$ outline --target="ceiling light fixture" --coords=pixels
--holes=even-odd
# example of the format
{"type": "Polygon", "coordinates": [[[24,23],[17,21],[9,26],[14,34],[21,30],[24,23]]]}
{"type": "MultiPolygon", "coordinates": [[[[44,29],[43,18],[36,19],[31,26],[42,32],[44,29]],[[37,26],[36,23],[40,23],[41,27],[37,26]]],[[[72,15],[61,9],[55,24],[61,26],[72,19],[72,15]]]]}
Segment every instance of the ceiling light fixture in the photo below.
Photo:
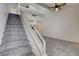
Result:
{"type": "Polygon", "coordinates": [[[55,3],[55,6],[51,7],[48,8],[52,11],[54,11],[52,10],[58,11],[62,9],[62,7],[66,5],[66,3],[55,3]]]}
{"type": "Polygon", "coordinates": [[[58,8],[56,8],[55,11],[58,11],[58,8]]]}

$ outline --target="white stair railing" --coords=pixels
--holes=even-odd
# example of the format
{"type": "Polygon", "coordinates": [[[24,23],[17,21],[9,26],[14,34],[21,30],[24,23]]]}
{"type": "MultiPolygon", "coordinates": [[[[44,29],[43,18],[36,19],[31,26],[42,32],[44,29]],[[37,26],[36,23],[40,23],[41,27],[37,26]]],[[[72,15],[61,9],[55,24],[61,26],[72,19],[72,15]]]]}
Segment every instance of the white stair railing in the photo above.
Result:
{"type": "Polygon", "coordinates": [[[33,51],[35,54],[35,55],[46,56],[47,56],[46,51],[46,45],[45,41],[42,36],[41,36],[39,32],[35,27],[34,25],[30,24],[29,23],[27,15],[23,15],[23,11],[19,11],[21,12],[21,16],[23,17],[21,17],[23,22],[26,24],[24,24],[28,29],[29,33],[30,32],[32,39],[33,40],[29,39],[30,42],[31,40],[31,43],[30,43],[32,47],[33,51]],[[35,47],[32,46],[35,45],[35,47]],[[34,51],[37,50],[37,52],[34,51]],[[33,44],[31,44],[32,42],[33,44]],[[34,42],[35,43],[33,43],[33,42],[34,42]]]}
{"type": "MultiPolygon", "coordinates": [[[[30,42],[30,44],[32,48],[32,50],[35,55],[37,55],[37,56],[47,56],[47,54],[46,54],[46,44],[45,41],[39,32],[33,24],[29,23],[29,19],[28,19],[27,12],[22,9],[22,6],[20,4],[18,4],[18,11],[21,16],[21,19],[23,24],[27,35],[28,34],[28,37],[30,42]]],[[[34,13],[29,11],[30,13],[34,13]]],[[[36,14],[39,14],[36,12],[36,14]]],[[[29,9],[28,9],[29,10],[29,9]]],[[[34,12],[35,13],[35,12],[34,12]]],[[[39,16],[39,15],[38,16],[39,16]]]]}
{"type": "Polygon", "coordinates": [[[43,52],[45,55],[46,51],[46,43],[44,39],[39,32],[33,24],[32,27],[34,30],[36,34],[39,38],[39,39],[43,44],[43,48],[44,50],[43,52]]]}

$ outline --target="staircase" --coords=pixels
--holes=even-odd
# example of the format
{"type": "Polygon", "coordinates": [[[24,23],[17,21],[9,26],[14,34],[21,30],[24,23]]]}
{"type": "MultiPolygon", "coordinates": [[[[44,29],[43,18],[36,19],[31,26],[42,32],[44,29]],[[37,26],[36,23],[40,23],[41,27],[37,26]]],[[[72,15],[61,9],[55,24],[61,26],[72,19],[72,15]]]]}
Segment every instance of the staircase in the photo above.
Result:
{"type": "Polygon", "coordinates": [[[32,49],[29,43],[29,41],[26,34],[25,33],[24,26],[23,28],[22,22],[19,15],[9,14],[9,15],[6,26],[5,31],[3,35],[2,41],[2,45],[0,45],[0,56],[34,56],[33,51],[32,53],[32,49]]]}

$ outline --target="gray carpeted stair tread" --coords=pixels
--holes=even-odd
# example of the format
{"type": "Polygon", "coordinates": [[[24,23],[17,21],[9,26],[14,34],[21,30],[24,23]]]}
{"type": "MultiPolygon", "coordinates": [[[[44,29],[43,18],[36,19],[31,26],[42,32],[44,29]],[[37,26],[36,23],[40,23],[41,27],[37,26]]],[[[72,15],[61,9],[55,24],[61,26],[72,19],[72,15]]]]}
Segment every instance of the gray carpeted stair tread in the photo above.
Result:
{"type": "Polygon", "coordinates": [[[5,40],[8,39],[6,40],[10,39],[10,40],[15,38],[16,39],[27,39],[27,36],[21,35],[18,36],[20,37],[15,36],[11,36],[7,37],[8,36],[3,37],[3,40],[5,40]]]}
{"type": "Polygon", "coordinates": [[[22,54],[22,56],[27,56],[25,55],[29,56],[33,56],[35,55],[31,52],[29,53],[25,54],[27,53],[22,54]]]}
{"type": "Polygon", "coordinates": [[[11,25],[7,24],[6,27],[6,28],[10,27],[11,28],[15,27],[19,27],[23,28],[23,25],[19,24],[9,24],[11,25]]]}
{"type": "Polygon", "coordinates": [[[0,45],[0,55],[3,56],[30,56],[28,55],[33,56],[34,55],[32,51],[32,49],[29,43],[29,41],[24,29],[24,26],[23,28],[22,22],[19,15],[10,14],[8,18],[8,20],[6,26],[5,31],[3,35],[2,41],[2,45],[0,45]]]}
{"type": "MultiPolygon", "coordinates": [[[[9,39],[1,42],[3,43],[15,41],[18,41],[22,39],[9,39]]],[[[27,39],[23,39],[21,40],[26,40],[29,41],[27,39]]]]}
{"type": "Polygon", "coordinates": [[[11,50],[11,49],[15,49],[15,48],[20,47],[20,48],[26,46],[28,47],[31,48],[31,47],[29,47],[29,46],[27,42],[22,42],[21,40],[20,42],[18,41],[17,42],[10,42],[10,43],[7,43],[1,46],[0,45],[1,49],[0,50],[1,53],[2,51],[4,52],[5,51],[9,49],[11,50]],[[16,44],[18,44],[16,45],[16,44]],[[19,43],[18,43],[19,42],[19,43]]]}
{"type": "Polygon", "coordinates": [[[20,36],[18,37],[17,37],[18,35],[15,36],[9,35],[4,35],[6,36],[2,38],[2,40],[6,40],[8,38],[14,38],[14,37],[18,38],[22,37],[20,38],[26,38],[28,36],[24,35],[19,35],[20,36]]]}
{"type": "Polygon", "coordinates": [[[25,36],[25,34],[21,34],[18,35],[18,33],[16,34],[7,34],[3,36],[8,37],[11,36],[16,35],[16,37],[19,36],[20,35],[20,36],[23,35],[25,36]],[[8,36],[6,36],[6,35],[7,35],[8,36]]]}
{"type": "Polygon", "coordinates": [[[25,54],[30,53],[31,49],[29,47],[25,46],[25,48],[23,45],[21,49],[20,47],[22,46],[12,49],[9,49],[3,52],[1,52],[2,54],[0,55],[7,56],[5,55],[9,56],[7,55],[12,56],[10,55],[15,56],[19,55],[19,56],[23,54],[24,53],[27,53],[25,54]],[[25,51],[26,51],[27,52],[25,52],[25,51]]]}
{"type": "Polygon", "coordinates": [[[4,33],[4,36],[8,35],[6,36],[15,35],[25,35],[24,32],[19,32],[21,31],[14,33],[16,32],[10,32],[4,33]]]}
{"type": "Polygon", "coordinates": [[[7,32],[9,29],[10,31],[17,30],[23,30],[24,32],[23,28],[20,28],[17,27],[13,28],[6,28],[7,32]]]}

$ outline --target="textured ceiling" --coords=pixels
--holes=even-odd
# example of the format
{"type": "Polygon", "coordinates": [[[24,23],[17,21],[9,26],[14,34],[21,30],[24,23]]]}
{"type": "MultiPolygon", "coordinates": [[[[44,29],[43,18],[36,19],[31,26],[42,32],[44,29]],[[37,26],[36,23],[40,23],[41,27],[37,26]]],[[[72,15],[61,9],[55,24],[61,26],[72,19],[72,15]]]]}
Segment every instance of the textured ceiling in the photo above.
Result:
{"type": "MultiPolygon", "coordinates": [[[[54,6],[56,4],[54,3],[42,3],[48,6],[54,6]]],[[[67,5],[79,5],[79,3],[67,3],[67,5]]]]}
{"type": "MultiPolygon", "coordinates": [[[[46,8],[50,7],[55,6],[55,3],[36,3],[39,5],[46,8]]],[[[66,7],[67,6],[79,5],[79,3],[67,3],[66,7]]]]}

